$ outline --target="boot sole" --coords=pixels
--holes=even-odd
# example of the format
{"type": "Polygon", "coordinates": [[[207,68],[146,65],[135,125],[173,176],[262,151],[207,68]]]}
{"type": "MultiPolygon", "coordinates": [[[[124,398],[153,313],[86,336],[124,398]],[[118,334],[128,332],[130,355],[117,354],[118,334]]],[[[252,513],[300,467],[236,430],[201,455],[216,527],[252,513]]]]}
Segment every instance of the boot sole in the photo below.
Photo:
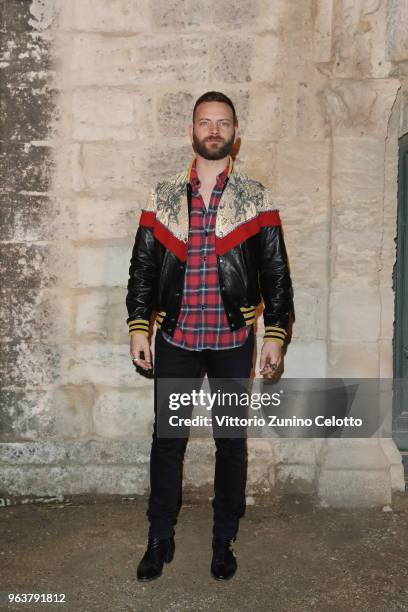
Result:
{"type": "Polygon", "coordinates": [[[236,570],[234,573],[227,577],[219,577],[212,573],[211,571],[211,575],[215,580],[220,581],[227,581],[231,579],[235,576],[236,572],[236,570]]]}

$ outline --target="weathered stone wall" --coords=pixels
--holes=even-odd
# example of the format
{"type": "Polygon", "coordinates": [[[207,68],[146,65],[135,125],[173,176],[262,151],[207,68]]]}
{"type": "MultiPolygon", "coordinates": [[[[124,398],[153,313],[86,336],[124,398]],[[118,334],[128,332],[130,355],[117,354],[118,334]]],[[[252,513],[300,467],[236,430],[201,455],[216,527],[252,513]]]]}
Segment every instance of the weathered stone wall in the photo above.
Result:
{"type": "MultiPolygon", "coordinates": [[[[221,4],[215,0],[69,0],[3,0],[2,99],[5,180],[2,187],[3,343],[2,473],[0,487],[5,495],[59,495],[84,492],[142,493],[148,490],[148,464],[152,411],[152,385],[137,377],[130,361],[124,302],[130,255],[140,209],[152,184],[165,174],[186,167],[193,153],[185,130],[195,99],[209,88],[224,91],[235,101],[243,139],[236,165],[271,188],[282,216],[295,293],[296,319],[285,363],[285,376],[391,377],[394,304],[392,277],[395,254],[398,137],[408,129],[407,95],[408,45],[404,24],[408,15],[406,0],[368,0],[240,1],[221,4]]],[[[274,488],[317,493],[324,502],[337,504],[386,503],[393,489],[404,486],[399,454],[391,441],[250,440],[249,492],[268,492],[274,488]]],[[[193,441],[187,450],[186,483],[193,487],[211,484],[213,475],[213,441],[193,441]]],[[[261,317],[258,321],[258,362],[263,331],[261,317]]]]}

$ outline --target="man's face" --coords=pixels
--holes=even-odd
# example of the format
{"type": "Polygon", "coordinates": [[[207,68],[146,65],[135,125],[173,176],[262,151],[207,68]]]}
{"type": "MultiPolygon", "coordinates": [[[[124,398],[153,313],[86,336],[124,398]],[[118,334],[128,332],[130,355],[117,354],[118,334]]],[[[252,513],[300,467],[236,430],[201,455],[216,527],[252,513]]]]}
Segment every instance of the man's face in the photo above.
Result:
{"type": "Polygon", "coordinates": [[[215,102],[203,102],[196,109],[194,125],[190,131],[193,143],[193,147],[196,153],[208,160],[216,160],[221,159],[232,153],[233,146],[237,136],[237,130],[234,125],[232,109],[227,103],[213,101],[215,102]]]}

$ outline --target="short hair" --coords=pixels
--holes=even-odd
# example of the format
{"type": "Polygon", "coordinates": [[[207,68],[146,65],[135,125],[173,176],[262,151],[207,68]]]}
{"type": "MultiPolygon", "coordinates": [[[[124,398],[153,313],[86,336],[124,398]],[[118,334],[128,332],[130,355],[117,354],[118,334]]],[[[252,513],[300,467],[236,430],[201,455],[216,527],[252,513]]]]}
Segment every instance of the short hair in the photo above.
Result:
{"type": "Polygon", "coordinates": [[[222,93],[217,91],[208,91],[202,95],[196,100],[193,111],[193,125],[195,118],[195,113],[197,108],[201,103],[208,102],[214,102],[212,101],[221,102],[227,104],[232,110],[233,114],[233,118],[234,126],[237,122],[237,117],[234,105],[229,97],[222,93]]]}

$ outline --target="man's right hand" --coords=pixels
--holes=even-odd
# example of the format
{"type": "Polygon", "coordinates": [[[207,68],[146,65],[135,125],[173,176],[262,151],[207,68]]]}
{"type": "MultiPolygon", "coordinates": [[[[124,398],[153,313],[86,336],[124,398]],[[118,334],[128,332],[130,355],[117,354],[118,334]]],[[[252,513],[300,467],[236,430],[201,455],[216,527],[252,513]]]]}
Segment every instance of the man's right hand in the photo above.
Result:
{"type": "Polygon", "coordinates": [[[130,337],[130,354],[134,360],[137,360],[137,364],[143,368],[147,370],[152,368],[151,353],[150,349],[149,340],[145,334],[141,333],[136,333],[130,337]],[[140,354],[142,351],[144,354],[144,359],[141,358],[140,354]]]}

